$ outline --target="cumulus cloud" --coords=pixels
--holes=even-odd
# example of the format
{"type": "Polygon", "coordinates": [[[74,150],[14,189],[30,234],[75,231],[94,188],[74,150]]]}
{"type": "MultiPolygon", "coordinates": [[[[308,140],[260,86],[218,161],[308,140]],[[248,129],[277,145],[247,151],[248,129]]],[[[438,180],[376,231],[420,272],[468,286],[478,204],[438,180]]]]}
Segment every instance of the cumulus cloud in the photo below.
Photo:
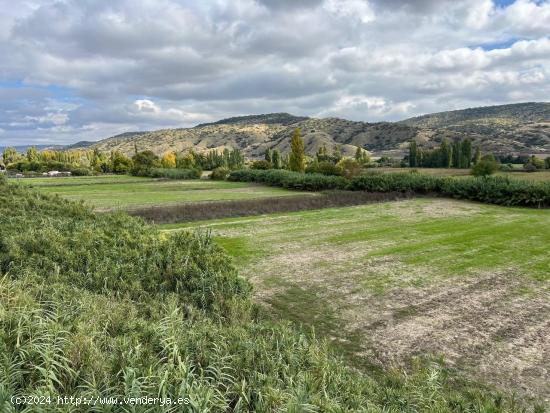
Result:
{"type": "Polygon", "coordinates": [[[546,99],[550,91],[550,0],[521,0],[503,3],[493,0],[307,0],[303,1],[275,0],[120,0],[89,2],[73,0],[22,0],[16,3],[0,0],[0,55],[10,57],[0,60],[0,129],[4,130],[0,143],[51,141],[70,142],[82,139],[95,139],[130,130],[190,126],[201,122],[243,114],[285,111],[302,115],[337,116],[366,121],[395,120],[418,114],[470,106],[546,99]]]}

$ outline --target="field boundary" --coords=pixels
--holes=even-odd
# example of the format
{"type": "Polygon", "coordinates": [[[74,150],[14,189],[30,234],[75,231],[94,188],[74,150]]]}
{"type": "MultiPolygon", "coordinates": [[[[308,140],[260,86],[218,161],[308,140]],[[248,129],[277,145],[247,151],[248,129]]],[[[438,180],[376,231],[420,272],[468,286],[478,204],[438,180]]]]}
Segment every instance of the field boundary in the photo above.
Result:
{"type": "Polygon", "coordinates": [[[128,214],[141,217],[147,221],[158,224],[166,224],[206,220],[213,219],[260,215],[281,212],[292,212],[337,207],[352,206],[407,199],[419,196],[411,192],[373,192],[331,191],[322,193],[316,196],[307,195],[263,198],[258,199],[219,201],[160,206],[145,207],[127,210],[128,214]]]}

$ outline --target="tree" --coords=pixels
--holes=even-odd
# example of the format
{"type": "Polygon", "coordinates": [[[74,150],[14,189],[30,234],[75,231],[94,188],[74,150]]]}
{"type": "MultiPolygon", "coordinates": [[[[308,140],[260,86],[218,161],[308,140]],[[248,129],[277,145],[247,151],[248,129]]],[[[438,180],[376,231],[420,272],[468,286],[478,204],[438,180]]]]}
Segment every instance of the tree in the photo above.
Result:
{"type": "Polygon", "coordinates": [[[333,154],[332,156],[334,160],[334,163],[338,163],[342,158],[343,157],[340,145],[335,145],[333,149],[333,154]]]}
{"type": "Polygon", "coordinates": [[[455,168],[462,168],[463,166],[461,154],[462,154],[462,145],[460,140],[458,140],[453,143],[453,149],[452,156],[453,160],[452,165],[455,168]]]}
{"type": "Polygon", "coordinates": [[[281,169],[282,167],[282,162],[281,155],[279,151],[280,150],[275,149],[272,154],[272,164],[274,169],[281,169]]]}
{"type": "Polygon", "coordinates": [[[316,155],[318,163],[319,162],[328,161],[329,159],[329,158],[326,146],[324,143],[323,146],[320,147],[316,155]]]}
{"type": "Polygon", "coordinates": [[[362,158],[362,151],[360,147],[358,146],[357,145],[355,155],[355,159],[357,162],[361,162],[362,158]]]}
{"type": "Polygon", "coordinates": [[[270,149],[268,147],[265,151],[264,159],[271,164],[272,162],[272,153],[270,149]]]}
{"type": "Polygon", "coordinates": [[[119,151],[112,151],[110,159],[110,166],[113,173],[126,173],[130,171],[132,167],[132,160],[119,151]]]}
{"type": "Polygon", "coordinates": [[[11,163],[13,163],[17,161],[20,157],[17,151],[14,147],[8,147],[4,149],[3,154],[3,161],[6,166],[11,163]]]}
{"type": "Polygon", "coordinates": [[[498,164],[495,160],[487,159],[482,159],[474,165],[471,171],[472,175],[479,177],[483,177],[485,178],[490,175],[494,174],[499,168],[498,164]]]}
{"type": "Polygon", "coordinates": [[[528,161],[524,166],[524,167],[528,165],[529,164],[533,165],[536,169],[545,169],[546,165],[544,160],[533,155],[533,156],[530,157],[528,161]]]}
{"type": "Polygon", "coordinates": [[[176,155],[174,152],[170,151],[164,154],[161,160],[162,167],[171,169],[176,168],[176,155]]]}
{"type": "Polygon", "coordinates": [[[417,160],[418,150],[416,141],[412,140],[410,144],[409,149],[409,166],[411,167],[415,167],[419,166],[417,160]]]}
{"type": "Polygon", "coordinates": [[[343,158],[335,165],[340,168],[341,168],[343,176],[349,179],[351,179],[356,176],[360,174],[362,170],[361,165],[355,159],[349,158],[343,158]]]}
{"type": "Polygon", "coordinates": [[[356,150],[355,156],[355,160],[361,165],[364,165],[370,163],[371,161],[370,157],[367,151],[363,150],[362,148],[358,146],[356,150]]]}
{"type": "Polygon", "coordinates": [[[452,147],[449,143],[447,139],[443,139],[440,149],[440,166],[444,168],[449,168],[451,167],[452,159],[452,147]]]}
{"type": "Polygon", "coordinates": [[[475,166],[481,159],[481,152],[479,144],[478,146],[476,146],[475,152],[472,161],[472,162],[475,166]]]}
{"type": "MultiPolygon", "coordinates": [[[[196,164],[196,160],[195,153],[191,150],[190,150],[181,156],[177,157],[176,162],[177,168],[187,169],[191,169],[195,168],[196,164]]],[[[220,164],[218,165],[209,165],[211,167],[206,169],[213,169],[216,167],[223,166],[220,164]]],[[[209,154],[211,157],[218,154],[212,151],[209,154]]]]}
{"type": "Polygon", "coordinates": [[[545,161],[545,165],[546,169],[550,169],[550,156],[546,158],[545,161]]]}
{"type": "Polygon", "coordinates": [[[28,162],[35,162],[39,161],[39,157],[38,152],[36,148],[36,146],[31,146],[31,147],[27,149],[27,154],[26,154],[28,162]]]}
{"type": "Polygon", "coordinates": [[[91,166],[95,171],[100,172],[108,172],[109,170],[109,162],[105,153],[104,153],[98,150],[100,149],[95,148],[92,153],[92,159],[90,163],[91,166]]]}
{"type": "Polygon", "coordinates": [[[460,167],[469,168],[470,168],[472,163],[472,143],[470,139],[466,138],[467,139],[464,139],[461,145],[461,152],[460,157],[461,161],[460,162],[462,166],[460,167]]]}
{"type": "Polygon", "coordinates": [[[132,171],[131,171],[133,175],[147,175],[150,169],[157,167],[161,164],[160,163],[157,155],[155,155],[150,149],[145,151],[139,152],[132,157],[133,164],[132,171]]]}
{"type": "Polygon", "coordinates": [[[289,159],[289,169],[293,171],[304,172],[305,168],[305,156],[304,143],[301,137],[301,133],[300,128],[296,128],[291,139],[291,153],[289,159]]]}

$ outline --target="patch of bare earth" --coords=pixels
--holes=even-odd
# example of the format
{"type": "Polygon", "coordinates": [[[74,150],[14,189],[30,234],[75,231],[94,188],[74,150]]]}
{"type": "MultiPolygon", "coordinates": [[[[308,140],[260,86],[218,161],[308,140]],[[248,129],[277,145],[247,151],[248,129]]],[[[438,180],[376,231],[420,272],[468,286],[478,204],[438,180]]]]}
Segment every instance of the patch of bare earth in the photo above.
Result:
{"type": "Polygon", "coordinates": [[[413,356],[443,355],[446,361],[465,374],[528,397],[541,398],[550,406],[550,293],[535,284],[529,294],[522,293],[531,282],[527,277],[506,272],[466,277],[443,277],[432,282],[421,273],[427,269],[407,266],[399,261],[384,258],[368,260],[360,258],[369,250],[368,243],[356,243],[349,250],[337,251],[323,248],[298,252],[292,248],[261,261],[261,265],[249,267],[246,273],[256,285],[256,299],[266,305],[277,294],[284,292],[286,283],[308,287],[330,313],[337,314],[340,324],[338,331],[330,332],[332,340],[354,342],[352,348],[359,348],[360,355],[365,355],[383,365],[403,364],[413,356]],[[381,275],[394,287],[379,294],[361,286],[361,282],[369,284],[369,278],[381,275]],[[339,274],[333,269],[355,261],[354,266],[339,274]],[[279,281],[267,286],[264,282],[266,275],[279,281]],[[425,281],[416,286],[418,279],[425,281]]]}
{"type": "Polygon", "coordinates": [[[534,286],[534,293],[521,294],[528,281],[523,277],[505,273],[486,276],[458,280],[453,278],[432,287],[395,289],[382,297],[371,300],[365,296],[342,313],[342,320],[354,320],[345,324],[345,330],[352,335],[359,334],[364,341],[361,345],[365,354],[375,358],[381,365],[400,363],[415,355],[443,355],[447,362],[468,374],[506,389],[510,389],[528,397],[541,398],[550,405],[550,298],[547,292],[534,286]]]}

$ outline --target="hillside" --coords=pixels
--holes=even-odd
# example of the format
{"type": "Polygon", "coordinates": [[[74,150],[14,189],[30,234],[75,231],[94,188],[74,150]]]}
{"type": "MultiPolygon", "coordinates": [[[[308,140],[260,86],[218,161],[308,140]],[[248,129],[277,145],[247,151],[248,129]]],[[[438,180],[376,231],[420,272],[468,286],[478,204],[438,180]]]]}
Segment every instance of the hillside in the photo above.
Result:
{"type": "MultiPolygon", "coordinates": [[[[497,153],[533,153],[550,154],[550,103],[523,103],[519,104],[476,108],[431,114],[395,122],[366,123],[336,118],[325,118],[321,119],[295,116],[285,113],[278,113],[227,118],[213,123],[200,124],[193,128],[169,129],[121,134],[98,142],[92,145],[103,151],[120,150],[129,155],[134,153],[136,147],[140,150],[150,149],[159,155],[171,149],[178,152],[193,148],[198,151],[219,150],[226,148],[240,148],[248,158],[261,157],[266,148],[289,152],[290,137],[295,128],[301,128],[307,153],[313,154],[324,144],[330,149],[340,144],[344,154],[353,155],[356,146],[360,146],[376,154],[393,154],[400,157],[405,151],[410,140],[414,139],[422,145],[429,147],[438,144],[443,138],[454,139],[469,137],[485,151],[497,153]]],[[[87,141],[84,146],[90,147],[87,141]]]]}
{"type": "Polygon", "coordinates": [[[424,143],[432,141],[439,142],[445,137],[450,139],[470,137],[485,150],[497,153],[550,153],[550,103],[525,103],[475,108],[437,113],[412,118],[399,122],[401,125],[419,128],[417,140],[424,143]]]}

